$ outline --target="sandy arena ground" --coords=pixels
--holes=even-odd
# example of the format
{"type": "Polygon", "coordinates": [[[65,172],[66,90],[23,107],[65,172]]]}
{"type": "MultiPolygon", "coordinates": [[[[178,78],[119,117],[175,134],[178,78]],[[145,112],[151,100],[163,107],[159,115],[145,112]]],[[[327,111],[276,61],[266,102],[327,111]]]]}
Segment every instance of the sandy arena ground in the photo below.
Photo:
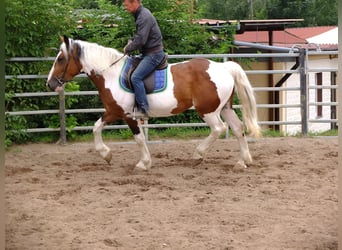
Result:
{"type": "Polygon", "coordinates": [[[8,250],[59,250],[146,249],[241,250],[311,249],[316,250],[337,249],[337,185],[338,143],[337,138],[263,138],[249,144],[254,163],[247,169],[233,168],[239,157],[238,142],[232,138],[217,141],[200,165],[194,166],[190,159],[198,141],[170,141],[149,144],[153,162],[152,170],[145,172],[133,169],[139,158],[137,147],[134,143],[106,142],[114,152],[110,166],[94,151],[93,143],[71,143],[65,146],[50,144],[32,144],[12,147],[5,155],[6,175],[6,241],[8,250]]]}

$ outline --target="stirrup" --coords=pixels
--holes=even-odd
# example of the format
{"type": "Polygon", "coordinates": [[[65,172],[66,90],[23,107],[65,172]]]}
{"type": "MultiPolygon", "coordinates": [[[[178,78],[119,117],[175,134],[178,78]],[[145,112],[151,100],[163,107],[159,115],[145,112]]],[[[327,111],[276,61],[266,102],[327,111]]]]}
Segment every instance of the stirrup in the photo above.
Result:
{"type": "Polygon", "coordinates": [[[149,118],[148,114],[143,112],[139,111],[137,107],[135,107],[134,106],[133,111],[132,113],[127,113],[126,116],[133,119],[133,120],[140,119],[147,119],[149,118]]]}

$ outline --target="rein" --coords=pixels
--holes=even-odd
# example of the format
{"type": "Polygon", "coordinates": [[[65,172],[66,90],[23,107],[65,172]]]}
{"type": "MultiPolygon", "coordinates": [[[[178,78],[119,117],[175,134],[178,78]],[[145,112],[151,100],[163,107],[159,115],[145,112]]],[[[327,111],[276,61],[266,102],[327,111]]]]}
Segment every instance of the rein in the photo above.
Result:
{"type": "Polygon", "coordinates": [[[112,63],[106,68],[100,71],[100,73],[102,73],[108,69],[110,68],[121,60],[125,57],[126,53],[123,54],[123,55],[112,63]]]}
{"type": "Polygon", "coordinates": [[[124,53],[121,57],[112,63],[108,68],[112,67],[114,65],[120,61],[122,59],[123,59],[126,54],[124,53]]]}

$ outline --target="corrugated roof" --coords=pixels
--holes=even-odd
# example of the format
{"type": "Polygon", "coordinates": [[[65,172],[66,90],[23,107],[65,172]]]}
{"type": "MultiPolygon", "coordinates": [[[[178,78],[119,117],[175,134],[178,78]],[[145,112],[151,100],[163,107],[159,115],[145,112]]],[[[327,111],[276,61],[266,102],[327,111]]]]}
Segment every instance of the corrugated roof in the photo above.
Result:
{"type": "MultiPolygon", "coordinates": [[[[287,47],[291,47],[294,45],[298,45],[317,44],[321,50],[338,50],[338,30],[337,26],[322,26],[310,27],[290,28],[286,28],[286,25],[301,21],[304,19],[282,19],[260,20],[228,20],[228,21],[212,19],[203,19],[194,21],[202,25],[219,26],[226,24],[233,24],[240,23],[240,28],[235,36],[235,40],[237,41],[269,45],[269,31],[272,31],[273,46],[287,47]]],[[[316,49],[318,46],[310,45],[309,49],[316,49]]]]}
{"type": "Polygon", "coordinates": [[[285,29],[292,34],[301,38],[306,39],[319,35],[335,28],[337,26],[318,26],[314,27],[308,27],[290,28],[285,29]]]}

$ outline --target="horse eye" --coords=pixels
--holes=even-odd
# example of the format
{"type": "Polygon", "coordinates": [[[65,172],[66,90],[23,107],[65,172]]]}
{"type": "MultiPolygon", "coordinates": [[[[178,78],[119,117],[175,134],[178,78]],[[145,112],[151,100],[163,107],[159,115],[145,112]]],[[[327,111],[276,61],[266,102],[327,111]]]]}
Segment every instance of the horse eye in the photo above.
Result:
{"type": "Polygon", "coordinates": [[[64,61],[64,57],[58,57],[57,61],[59,62],[59,63],[64,61]]]}

